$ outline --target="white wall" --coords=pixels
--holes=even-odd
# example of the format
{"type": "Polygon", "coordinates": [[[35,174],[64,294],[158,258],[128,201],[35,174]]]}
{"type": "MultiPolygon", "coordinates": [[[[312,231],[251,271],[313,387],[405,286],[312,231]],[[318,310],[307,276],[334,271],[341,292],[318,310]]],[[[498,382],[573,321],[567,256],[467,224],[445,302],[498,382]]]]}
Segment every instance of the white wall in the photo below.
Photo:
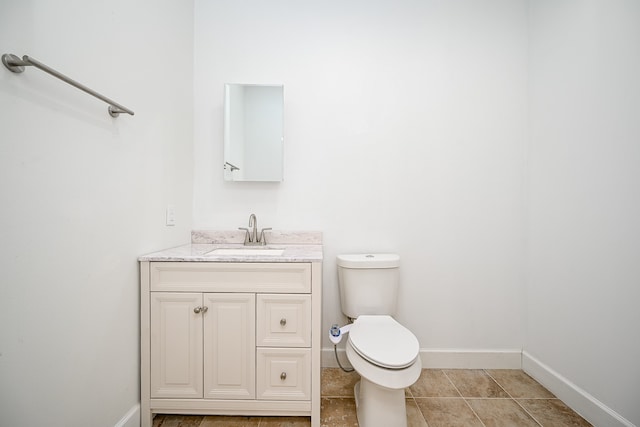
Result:
{"type": "MultiPolygon", "coordinates": [[[[638,331],[640,323],[640,221],[640,79],[640,3],[633,1],[538,0],[531,3],[531,115],[529,233],[526,352],[552,369],[555,373],[634,424],[640,426],[640,366],[640,337],[638,331]]],[[[605,418],[591,418],[595,425],[631,425],[605,418]]],[[[603,416],[597,411],[592,411],[591,417],[603,416]]]]}
{"type": "Polygon", "coordinates": [[[0,66],[0,192],[2,199],[0,218],[0,426],[113,426],[139,403],[139,293],[137,255],[188,241],[191,227],[192,205],[192,112],[193,4],[181,1],[87,1],[3,0],[0,4],[0,53],[28,54],[134,110],[136,114],[112,119],[107,113],[107,105],[32,67],[19,76],[0,66]],[[165,206],[175,204],[178,226],[168,229],[164,224],[165,206]]]}
{"type": "Polygon", "coordinates": [[[289,230],[322,230],[325,242],[323,327],[343,320],[339,307],[335,254],[361,251],[398,252],[403,259],[399,319],[415,332],[424,349],[520,349],[524,338],[523,265],[524,151],[526,136],[527,15],[525,1],[504,0],[443,2],[439,1],[330,1],[311,3],[284,1],[218,2],[195,0],[195,147],[194,228],[225,229],[246,226],[250,212],[257,214],[260,225],[289,230]],[[285,84],[285,181],[279,184],[223,182],[223,85],[227,83],[285,84]]]}

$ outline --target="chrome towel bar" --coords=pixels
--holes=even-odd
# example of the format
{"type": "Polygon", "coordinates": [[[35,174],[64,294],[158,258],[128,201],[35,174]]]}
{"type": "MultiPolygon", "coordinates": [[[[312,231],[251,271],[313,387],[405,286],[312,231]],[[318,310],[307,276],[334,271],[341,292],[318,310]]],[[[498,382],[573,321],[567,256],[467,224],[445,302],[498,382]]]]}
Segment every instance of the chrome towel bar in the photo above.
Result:
{"type": "Polygon", "coordinates": [[[33,66],[71,85],[109,104],[108,111],[112,117],[118,117],[120,113],[126,113],[134,116],[133,111],[110,99],[79,83],[72,79],[29,56],[24,55],[21,60],[18,56],[11,54],[2,54],[2,62],[6,68],[15,73],[22,73],[25,66],[33,66]]]}

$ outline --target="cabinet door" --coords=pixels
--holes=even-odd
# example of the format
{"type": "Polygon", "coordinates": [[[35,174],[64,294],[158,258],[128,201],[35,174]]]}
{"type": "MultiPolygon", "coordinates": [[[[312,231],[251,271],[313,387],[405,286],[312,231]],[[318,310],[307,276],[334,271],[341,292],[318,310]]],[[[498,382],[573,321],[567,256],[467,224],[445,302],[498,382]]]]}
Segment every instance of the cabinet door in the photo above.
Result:
{"type": "Polygon", "coordinates": [[[194,309],[202,305],[202,293],[193,293],[150,292],[151,367],[151,398],[201,398],[203,394],[202,365],[202,313],[196,313],[194,309]]]}
{"type": "Polygon", "coordinates": [[[207,307],[204,317],[204,397],[216,399],[255,399],[255,294],[249,294],[205,293],[203,306],[207,307]]]}

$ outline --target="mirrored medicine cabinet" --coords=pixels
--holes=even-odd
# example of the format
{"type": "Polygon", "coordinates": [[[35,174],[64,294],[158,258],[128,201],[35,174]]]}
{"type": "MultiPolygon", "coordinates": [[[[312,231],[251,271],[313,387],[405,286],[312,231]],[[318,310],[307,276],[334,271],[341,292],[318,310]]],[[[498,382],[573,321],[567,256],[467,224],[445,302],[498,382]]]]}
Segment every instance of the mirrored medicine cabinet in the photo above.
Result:
{"type": "Polygon", "coordinates": [[[224,109],[224,181],[249,181],[278,182],[283,180],[283,148],[284,144],[283,129],[284,90],[283,85],[225,84],[224,109]]]}

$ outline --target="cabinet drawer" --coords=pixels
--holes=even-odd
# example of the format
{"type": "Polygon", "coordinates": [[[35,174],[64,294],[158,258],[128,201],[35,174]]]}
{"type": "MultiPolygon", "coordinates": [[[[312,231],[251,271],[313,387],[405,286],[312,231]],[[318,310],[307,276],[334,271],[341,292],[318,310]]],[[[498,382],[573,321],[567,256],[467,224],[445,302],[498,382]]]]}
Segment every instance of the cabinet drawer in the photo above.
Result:
{"type": "Polygon", "coordinates": [[[291,295],[269,294],[258,294],[257,299],[257,346],[282,347],[311,347],[311,296],[297,294],[291,295]]]}
{"type": "Polygon", "coordinates": [[[204,262],[151,262],[150,267],[151,291],[204,292],[255,292],[278,293],[311,293],[311,263],[226,263],[204,262]]]}
{"type": "Polygon", "coordinates": [[[311,383],[311,349],[291,349],[257,348],[256,397],[261,400],[310,400],[311,383]]]}

